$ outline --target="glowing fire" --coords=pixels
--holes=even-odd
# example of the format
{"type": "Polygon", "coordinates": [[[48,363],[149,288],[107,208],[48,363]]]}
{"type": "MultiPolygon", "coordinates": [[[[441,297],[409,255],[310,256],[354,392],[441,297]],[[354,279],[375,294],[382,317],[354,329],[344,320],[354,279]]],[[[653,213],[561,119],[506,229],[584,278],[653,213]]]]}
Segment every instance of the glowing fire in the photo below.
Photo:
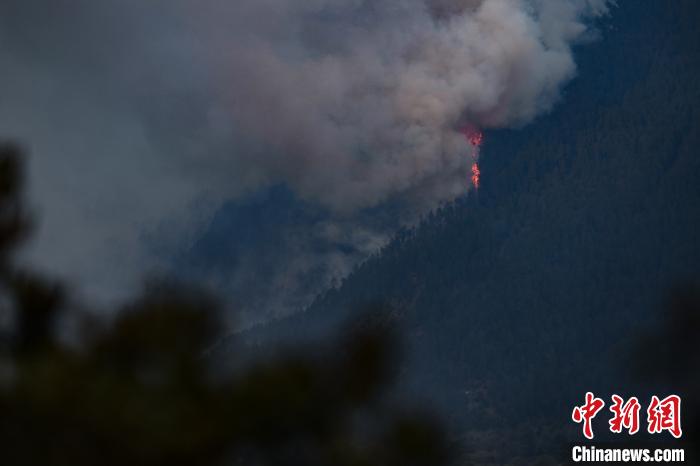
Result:
{"type": "Polygon", "coordinates": [[[480,131],[476,130],[470,130],[472,131],[467,131],[465,134],[468,140],[473,146],[478,147],[482,144],[483,140],[483,135],[480,131]]]}
{"type": "Polygon", "coordinates": [[[473,186],[477,189],[479,188],[480,176],[480,172],[477,161],[472,164],[471,170],[472,174],[471,179],[473,186]]]}
{"type": "Polygon", "coordinates": [[[479,189],[480,179],[480,170],[478,165],[478,161],[480,153],[480,147],[483,141],[483,133],[470,125],[462,130],[468,142],[472,145],[474,149],[472,153],[473,163],[471,167],[471,180],[475,189],[479,189]]]}

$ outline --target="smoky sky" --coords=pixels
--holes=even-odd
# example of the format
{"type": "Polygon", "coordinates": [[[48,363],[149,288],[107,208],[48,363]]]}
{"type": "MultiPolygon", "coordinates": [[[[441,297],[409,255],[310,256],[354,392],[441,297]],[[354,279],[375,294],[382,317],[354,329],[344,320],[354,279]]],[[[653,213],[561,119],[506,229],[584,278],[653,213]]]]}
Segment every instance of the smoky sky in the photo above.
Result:
{"type": "Polygon", "coordinates": [[[562,88],[577,73],[572,46],[593,36],[595,17],[609,13],[607,0],[156,0],[4,0],[0,5],[0,137],[17,139],[30,150],[30,198],[41,224],[27,255],[28,260],[80,284],[89,295],[112,296],[164,265],[148,244],[155,234],[165,250],[184,248],[198,236],[223,201],[239,199],[269,186],[284,184],[302,201],[316,204],[329,213],[327,228],[368,239],[356,249],[364,252],[382,242],[388,231],[373,233],[358,213],[399,199],[411,208],[403,210],[396,226],[468,190],[469,148],[459,130],[466,125],[488,128],[523,126],[556,104],[562,88]]]}

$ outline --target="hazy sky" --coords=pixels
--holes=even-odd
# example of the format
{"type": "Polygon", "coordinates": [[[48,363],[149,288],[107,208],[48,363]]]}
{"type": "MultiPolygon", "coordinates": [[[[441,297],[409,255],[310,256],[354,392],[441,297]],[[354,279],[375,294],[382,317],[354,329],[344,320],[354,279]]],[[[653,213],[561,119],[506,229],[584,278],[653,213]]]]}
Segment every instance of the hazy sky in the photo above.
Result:
{"type": "MultiPolygon", "coordinates": [[[[594,38],[593,19],[608,12],[607,0],[151,0],[5,0],[0,5],[0,137],[17,139],[30,150],[31,199],[41,226],[27,256],[31,261],[76,283],[91,297],[112,299],[131,292],[144,273],[161,270],[167,263],[151,246],[156,240],[162,252],[188,249],[221,203],[279,183],[288,186],[298,198],[322,208],[330,217],[321,225],[309,225],[309,238],[331,244],[340,237],[356,246],[353,262],[383,243],[388,231],[376,229],[358,212],[398,200],[409,207],[395,217],[395,226],[468,190],[469,148],[459,130],[466,124],[492,128],[524,125],[556,103],[562,86],[576,75],[572,44],[594,38]]],[[[308,258],[289,253],[285,269],[301,275],[305,269],[292,266],[295,261],[313,260],[342,275],[350,266],[336,255],[308,258]]],[[[282,271],[277,286],[287,278],[282,271]]]]}

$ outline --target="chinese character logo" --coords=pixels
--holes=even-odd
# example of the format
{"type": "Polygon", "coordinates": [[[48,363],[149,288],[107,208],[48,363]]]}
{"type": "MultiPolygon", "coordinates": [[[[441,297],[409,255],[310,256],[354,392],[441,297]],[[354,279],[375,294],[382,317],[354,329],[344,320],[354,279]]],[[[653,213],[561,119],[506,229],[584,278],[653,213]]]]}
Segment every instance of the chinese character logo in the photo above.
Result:
{"type": "MultiPolygon", "coordinates": [[[[681,419],[681,398],[676,395],[670,395],[661,400],[658,396],[653,396],[647,410],[647,430],[649,434],[656,434],[667,431],[676,438],[682,437],[681,419]]],[[[626,401],[618,395],[612,395],[612,404],[609,409],[613,416],[608,422],[610,431],[614,433],[622,433],[625,429],[629,435],[634,435],[640,430],[639,415],[641,406],[637,397],[631,397],[626,401]]],[[[584,404],[573,409],[572,420],[577,423],[582,423],[583,435],[588,439],[594,439],[592,424],[593,418],[604,408],[605,402],[601,399],[595,397],[593,393],[587,391],[584,404]]]]}
{"type": "Polygon", "coordinates": [[[675,395],[671,395],[661,400],[656,396],[653,396],[647,411],[648,421],[648,433],[660,433],[665,430],[670,432],[676,438],[680,438],[682,434],[680,414],[681,400],[679,396],[675,395]]]}
{"type": "Polygon", "coordinates": [[[616,433],[621,433],[623,428],[627,430],[630,436],[636,434],[639,430],[639,417],[640,405],[638,399],[635,397],[630,398],[625,404],[624,401],[619,395],[612,395],[613,404],[610,409],[614,416],[609,422],[611,432],[616,433]]]}
{"type": "Polygon", "coordinates": [[[595,397],[592,392],[586,392],[586,402],[584,405],[575,407],[572,413],[572,418],[574,422],[579,423],[583,422],[583,433],[586,438],[590,439],[594,438],[592,427],[592,420],[603,407],[605,404],[603,400],[595,397]]]}

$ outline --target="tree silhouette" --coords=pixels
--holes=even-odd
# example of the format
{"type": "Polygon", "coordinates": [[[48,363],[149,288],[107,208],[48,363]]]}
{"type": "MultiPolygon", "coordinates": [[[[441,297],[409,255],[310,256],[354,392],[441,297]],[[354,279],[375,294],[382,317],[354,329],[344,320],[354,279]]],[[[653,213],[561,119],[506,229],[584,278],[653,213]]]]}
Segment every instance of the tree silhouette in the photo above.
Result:
{"type": "Polygon", "coordinates": [[[309,348],[287,348],[262,361],[248,361],[229,372],[215,371],[204,350],[214,341],[220,328],[217,302],[206,294],[173,283],[151,283],[140,296],[118,311],[113,322],[105,324],[71,310],[62,286],[14,265],[13,254],[32,229],[23,205],[21,149],[5,144],[0,149],[0,286],[5,314],[13,313],[12,323],[3,335],[0,356],[0,463],[10,465],[196,465],[221,464],[272,465],[439,465],[448,462],[448,448],[440,428],[430,417],[400,405],[388,390],[395,362],[394,339],[375,311],[371,318],[354,323],[336,342],[309,348]],[[77,337],[67,342],[57,337],[57,327],[68,314],[78,321],[77,337]]]}
{"type": "Polygon", "coordinates": [[[632,375],[640,382],[672,392],[682,397],[682,416],[683,436],[691,450],[689,454],[695,457],[700,453],[700,443],[698,435],[700,431],[700,349],[697,343],[697,338],[700,333],[700,284],[691,282],[676,286],[669,295],[663,312],[654,326],[639,335],[635,340],[628,367],[632,368],[632,375]]]}

